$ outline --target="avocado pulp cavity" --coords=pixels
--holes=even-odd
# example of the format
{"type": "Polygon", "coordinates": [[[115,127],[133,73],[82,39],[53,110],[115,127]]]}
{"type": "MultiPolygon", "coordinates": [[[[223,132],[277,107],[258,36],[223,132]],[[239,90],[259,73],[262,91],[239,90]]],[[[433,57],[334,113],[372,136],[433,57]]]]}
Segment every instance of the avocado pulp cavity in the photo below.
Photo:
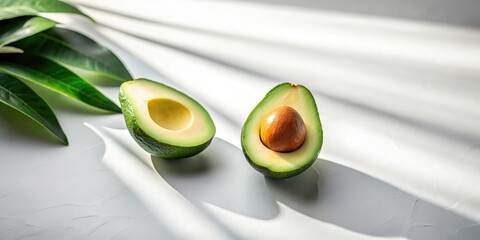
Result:
{"type": "Polygon", "coordinates": [[[210,143],[216,131],[215,126],[208,112],[197,102],[188,96],[172,88],[160,83],[144,79],[139,79],[131,81],[125,82],[121,86],[119,96],[120,101],[125,120],[130,133],[136,142],[145,150],[155,156],[166,158],[182,158],[192,156],[197,154],[204,150],[210,143]]]}
{"type": "Polygon", "coordinates": [[[193,117],[191,111],[184,106],[180,103],[169,99],[161,98],[156,98],[148,101],[148,108],[150,116],[155,123],[161,127],[170,130],[178,130],[186,128],[192,123],[193,117]]]}
{"type": "Polygon", "coordinates": [[[287,178],[301,173],[314,163],[321,149],[323,138],[322,128],[315,101],[309,90],[303,86],[284,83],[273,88],[253,110],[248,117],[242,129],[242,134],[241,138],[243,151],[245,156],[251,165],[257,170],[267,176],[275,178],[287,178]],[[277,127],[275,127],[275,118],[278,118],[276,123],[277,127]],[[270,139],[271,143],[267,143],[270,139]]]}

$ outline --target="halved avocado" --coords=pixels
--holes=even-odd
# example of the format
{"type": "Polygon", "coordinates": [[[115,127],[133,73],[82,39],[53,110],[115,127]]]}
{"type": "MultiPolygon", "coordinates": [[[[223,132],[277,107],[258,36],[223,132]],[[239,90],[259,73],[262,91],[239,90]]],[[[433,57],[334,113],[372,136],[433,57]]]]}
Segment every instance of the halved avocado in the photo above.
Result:
{"type": "MultiPolygon", "coordinates": [[[[249,163],[257,170],[266,176],[273,178],[286,178],[294,176],[304,171],[314,163],[321,149],[323,140],[323,135],[321,123],[315,101],[310,91],[303,86],[286,83],[282,83],[271,90],[253,110],[248,117],[242,129],[241,141],[244,154],[249,163]],[[264,144],[260,135],[262,124],[272,116],[272,112],[279,111],[276,109],[286,109],[286,108],[298,113],[304,124],[304,142],[295,150],[287,152],[281,152],[272,150],[264,144]]],[[[282,136],[281,128],[277,135],[282,136]]],[[[289,138],[288,133],[283,137],[289,138]]],[[[292,121],[287,121],[288,124],[292,124],[292,121]]]]}
{"type": "Polygon", "coordinates": [[[122,83],[120,88],[119,99],[128,130],[136,142],[146,151],[155,156],[171,159],[188,157],[196,155],[205,149],[210,143],[216,131],[215,125],[207,111],[197,102],[185,94],[163,84],[145,79],[138,79],[122,83]]]}

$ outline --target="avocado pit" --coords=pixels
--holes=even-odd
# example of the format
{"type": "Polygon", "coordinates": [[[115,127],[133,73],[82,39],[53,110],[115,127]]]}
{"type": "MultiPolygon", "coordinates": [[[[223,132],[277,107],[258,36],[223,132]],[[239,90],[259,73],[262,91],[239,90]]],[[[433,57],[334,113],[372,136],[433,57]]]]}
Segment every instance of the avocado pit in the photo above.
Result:
{"type": "Polygon", "coordinates": [[[291,107],[287,106],[282,106],[269,113],[263,120],[260,127],[260,139],[265,146],[271,150],[278,152],[291,152],[296,150],[302,146],[306,137],[306,129],[305,124],[299,113],[291,107]]]}

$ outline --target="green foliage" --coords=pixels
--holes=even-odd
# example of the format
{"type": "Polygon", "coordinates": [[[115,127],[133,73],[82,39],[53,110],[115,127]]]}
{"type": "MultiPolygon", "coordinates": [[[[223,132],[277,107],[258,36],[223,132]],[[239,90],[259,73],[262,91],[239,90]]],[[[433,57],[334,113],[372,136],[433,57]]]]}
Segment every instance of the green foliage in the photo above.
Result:
{"type": "Polygon", "coordinates": [[[66,68],[48,59],[23,53],[24,54],[3,54],[0,58],[0,71],[20,79],[33,82],[49,89],[57,92],[76,100],[83,102],[92,106],[111,111],[117,112],[121,112],[118,106],[106,97],[90,84],[66,68]]]}
{"type": "Polygon", "coordinates": [[[10,19],[2,21],[0,27],[0,48],[8,44],[30,36],[38,33],[53,27],[56,25],[56,22],[50,20],[42,17],[17,17],[19,18],[10,19]]]}
{"type": "Polygon", "coordinates": [[[56,62],[61,65],[82,76],[114,80],[122,82],[126,79],[133,79],[117,57],[110,51],[82,34],[63,28],[53,28],[16,42],[11,45],[32,54],[44,57],[56,62]]]}
{"type": "Polygon", "coordinates": [[[113,112],[121,112],[120,108],[113,102],[99,91],[91,82],[99,80],[113,80],[119,83],[132,78],[128,71],[119,59],[110,51],[89,38],[81,34],[68,29],[55,27],[56,22],[36,15],[40,13],[48,12],[71,13],[91,18],[83,13],[73,6],[57,0],[0,0],[0,102],[9,106],[26,115],[55,136],[64,144],[68,146],[68,141],[54,113],[45,100],[29,87],[25,82],[33,83],[94,107],[113,112]]]}
{"type": "Polygon", "coordinates": [[[40,13],[69,13],[78,14],[87,17],[93,21],[94,20],[73,6],[63,2],[56,0],[0,0],[0,20],[8,19],[17,17],[22,16],[32,16],[37,15],[40,13]]]}
{"type": "Polygon", "coordinates": [[[2,73],[0,73],[0,102],[1,102],[23,113],[44,127],[58,138],[63,144],[69,144],[66,136],[62,130],[55,115],[47,103],[24,83],[16,78],[2,73]]]}

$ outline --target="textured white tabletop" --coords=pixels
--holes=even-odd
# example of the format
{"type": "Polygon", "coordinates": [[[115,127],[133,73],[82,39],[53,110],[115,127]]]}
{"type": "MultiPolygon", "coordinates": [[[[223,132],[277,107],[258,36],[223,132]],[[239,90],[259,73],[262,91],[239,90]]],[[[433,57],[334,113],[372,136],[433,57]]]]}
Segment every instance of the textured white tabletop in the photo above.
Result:
{"type": "MultiPolygon", "coordinates": [[[[173,162],[151,157],[134,143],[127,131],[121,114],[104,115],[91,108],[57,95],[40,92],[57,101],[51,104],[71,142],[69,147],[62,146],[23,116],[0,104],[0,239],[413,239],[417,240],[480,239],[480,107],[480,31],[473,20],[462,26],[461,21],[431,21],[327,10],[321,8],[233,1],[161,1],[75,0],[85,12],[97,20],[96,25],[78,17],[51,15],[55,19],[65,22],[113,50],[123,61],[134,77],[144,77],[171,85],[191,95],[207,108],[215,121],[217,133],[210,147],[198,156],[173,162]],[[310,169],[296,177],[282,181],[265,178],[247,164],[240,147],[240,130],[248,114],[272,87],[284,81],[302,84],[312,91],[316,99],[324,130],[324,145],[318,159],[310,169]]],[[[118,86],[99,86],[102,91],[117,102],[118,86]]]]}

